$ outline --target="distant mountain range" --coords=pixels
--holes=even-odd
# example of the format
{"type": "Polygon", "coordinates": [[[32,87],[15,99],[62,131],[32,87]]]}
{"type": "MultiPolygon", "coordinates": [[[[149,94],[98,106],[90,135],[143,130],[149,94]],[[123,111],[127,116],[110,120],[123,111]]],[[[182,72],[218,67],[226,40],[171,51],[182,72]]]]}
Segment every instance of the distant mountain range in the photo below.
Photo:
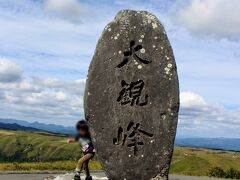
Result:
{"type": "Polygon", "coordinates": [[[0,122],[0,129],[11,130],[15,130],[30,131],[40,131],[40,130],[35,128],[22,126],[18,124],[14,123],[15,124],[5,124],[0,122]]]}
{"type": "Polygon", "coordinates": [[[235,151],[240,151],[240,138],[176,138],[175,144],[178,146],[187,147],[203,148],[214,149],[230,150],[235,151]]]}
{"type": "MultiPolygon", "coordinates": [[[[176,137],[175,145],[185,147],[203,148],[214,149],[230,150],[235,151],[240,151],[240,138],[180,138],[176,137]]],[[[59,125],[51,124],[47,124],[36,122],[31,123],[23,120],[7,119],[0,119],[0,129],[14,130],[31,131],[42,131],[60,134],[66,134],[71,135],[75,134],[75,128],[73,127],[67,127],[59,125]]]]}
{"type": "Polygon", "coordinates": [[[73,127],[67,127],[59,125],[51,124],[47,124],[36,122],[31,123],[23,120],[9,119],[0,119],[0,128],[3,127],[2,129],[17,130],[34,131],[43,131],[55,133],[62,134],[70,134],[70,135],[75,133],[75,128],[73,127]],[[5,124],[5,126],[2,125],[5,124]],[[18,127],[16,126],[19,125],[18,127]]]}

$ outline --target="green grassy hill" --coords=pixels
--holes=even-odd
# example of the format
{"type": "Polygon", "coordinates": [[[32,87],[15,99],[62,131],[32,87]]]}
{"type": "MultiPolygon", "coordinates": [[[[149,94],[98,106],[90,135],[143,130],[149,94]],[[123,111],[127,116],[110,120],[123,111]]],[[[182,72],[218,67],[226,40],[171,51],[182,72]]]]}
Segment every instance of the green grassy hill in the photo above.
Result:
{"type": "Polygon", "coordinates": [[[81,156],[81,152],[78,144],[72,144],[70,145],[66,143],[67,137],[63,137],[51,134],[43,133],[35,133],[20,131],[16,131],[0,130],[0,162],[37,162],[52,161],[71,160],[75,160],[81,156]]]}
{"type": "MultiPolygon", "coordinates": [[[[38,171],[71,170],[75,168],[76,161],[81,155],[80,149],[78,144],[67,144],[66,141],[67,137],[50,134],[36,133],[31,132],[15,131],[0,130],[0,171],[38,171]]],[[[235,152],[215,150],[176,147],[174,153],[170,171],[171,173],[187,175],[192,175],[203,176],[207,175],[210,169],[214,167],[219,167],[226,171],[231,168],[240,171],[240,152],[235,152]]],[[[92,169],[101,169],[100,163],[96,161],[92,161],[91,166],[92,169]]]]}
{"type": "Polygon", "coordinates": [[[215,167],[219,167],[224,170],[226,171],[232,168],[236,170],[240,171],[240,152],[223,151],[219,150],[200,149],[190,148],[186,148],[176,147],[174,151],[170,172],[173,173],[187,175],[194,175],[198,176],[207,175],[210,169],[214,168],[215,167]]]}

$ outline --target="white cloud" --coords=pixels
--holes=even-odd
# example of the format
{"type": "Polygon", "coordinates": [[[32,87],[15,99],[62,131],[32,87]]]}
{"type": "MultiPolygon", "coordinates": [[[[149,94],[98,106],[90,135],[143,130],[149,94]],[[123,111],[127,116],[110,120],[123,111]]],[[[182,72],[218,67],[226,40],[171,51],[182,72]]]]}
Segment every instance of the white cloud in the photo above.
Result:
{"type": "Polygon", "coordinates": [[[83,117],[83,98],[85,83],[85,79],[79,79],[70,81],[66,81],[54,78],[22,77],[22,72],[18,66],[11,62],[6,60],[1,60],[0,63],[1,66],[0,71],[0,78],[2,78],[0,82],[0,111],[1,117],[30,120],[33,121],[38,121],[48,123],[53,123],[66,125],[70,125],[78,119],[83,117]]]}
{"type": "Polygon", "coordinates": [[[191,0],[189,4],[181,6],[183,8],[179,8],[179,3],[176,4],[173,9],[174,13],[174,17],[180,25],[183,25],[191,32],[198,35],[212,35],[219,38],[238,38],[240,35],[240,18],[239,20],[240,14],[240,0],[191,0]]]}
{"type": "Polygon", "coordinates": [[[182,135],[193,136],[216,137],[221,137],[219,136],[228,137],[240,137],[240,131],[239,133],[240,123],[240,110],[229,110],[219,105],[209,103],[204,100],[204,98],[197,94],[190,92],[182,92],[180,96],[181,98],[181,105],[179,119],[179,133],[182,135]]]}
{"type": "Polygon", "coordinates": [[[83,111],[83,99],[84,87],[85,83],[80,84],[74,81],[66,82],[62,80],[55,80],[59,82],[56,84],[45,84],[41,82],[48,82],[53,81],[48,79],[33,78],[23,79],[23,80],[19,82],[5,83],[0,83],[0,91],[1,99],[0,105],[1,107],[0,112],[2,117],[5,117],[19,119],[23,119],[33,121],[39,121],[45,123],[50,123],[66,125],[71,126],[73,122],[80,118],[84,118],[83,111]]]}
{"type": "MultiPolygon", "coordinates": [[[[83,104],[83,99],[85,83],[85,79],[78,79],[74,81],[66,81],[54,78],[35,78],[26,78],[16,82],[6,83],[0,82],[0,96],[1,100],[0,105],[1,107],[0,112],[2,116],[19,119],[24,119],[34,121],[67,125],[72,125],[78,119],[84,117],[83,104]]],[[[240,127],[240,110],[229,110],[221,106],[207,102],[203,97],[195,93],[189,91],[180,93],[181,105],[179,119],[178,133],[183,136],[193,136],[216,137],[222,136],[227,137],[240,137],[239,129],[240,127]]]]}
{"type": "Polygon", "coordinates": [[[196,107],[200,107],[206,105],[206,103],[202,97],[201,96],[191,92],[182,92],[180,95],[181,103],[181,107],[192,107],[192,106],[196,107]]]}
{"type": "Polygon", "coordinates": [[[8,60],[4,59],[0,59],[0,82],[11,82],[20,80],[22,77],[22,71],[20,67],[8,60]]]}
{"type": "MultiPolygon", "coordinates": [[[[18,81],[0,81],[0,98],[1,100],[0,105],[1,107],[0,112],[3,117],[7,117],[19,119],[23,119],[35,121],[35,120],[48,123],[54,123],[58,124],[69,125],[78,119],[84,117],[83,104],[83,99],[85,83],[85,79],[69,80],[67,81],[55,78],[45,78],[33,77],[23,78],[21,73],[21,79],[18,78],[18,81]]],[[[219,137],[219,136],[240,137],[240,134],[238,130],[240,127],[240,110],[229,110],[221,106],[207,102],[203,97],[198,94],[188,91],[180,93],[181,104],[178,130],[181,135],[190,136],[196,136],[219,137]]],[[[10,61],[4,60],[4,67],[7,67],[11,73],[15,69],[21,69],[10,61]]]]}
{"type": "MultiPolygon", "coordinates": [[[[92,10],[93,7],[84,2],[84,4],[77,2],[77,7],[82,6],[88,13],[83,12],[73,13],[73,18],[81,19],[83,23],[72,23],[71,17],[63,16],[50,9],[51,4],[48,11],[47,9],[48,1],[35,1],[23,0],[20,2],[13,0],[4,1],[0,0],[0,22],[1,26],[0,31],[0,37],[1,41],[0,46],[0,56],[13,61],[22,67],[29,74],[33,76],[39,76],[65,78],[63,77],[71,79],[84,78],[86,75],[87,69],[96,45],[99,35],[104,27],[107,23],[108,19],[103,17],[107,16],[108,11],[101,12],[101,16],[99,16],[98,12],[92,10]],[[88,6],[90,6],[91,11],[88,10],[88,6]]],[[[65,3],[73,4],[71,0],[65,0],[65,3]]],[[[62,0],[56,0],[55,3],[59,1],[60,5],[62,0]]]]}
{"type": "Polygon", "coordinates": [[[45,3],[46,10],[51,11],[58,14],[59,15],[64,18],[71,20],[75,22],[80,22],[81,20],[81,15],[87,12],[87,7],[82,4],[77,0],[46,0],[45,3]]]}

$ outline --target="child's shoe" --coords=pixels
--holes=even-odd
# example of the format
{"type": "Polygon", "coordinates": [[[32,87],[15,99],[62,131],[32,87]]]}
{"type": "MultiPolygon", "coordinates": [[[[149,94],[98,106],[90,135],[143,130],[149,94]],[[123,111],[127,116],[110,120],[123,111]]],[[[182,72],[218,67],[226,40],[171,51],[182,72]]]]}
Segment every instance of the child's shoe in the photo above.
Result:
{"type": "Polygon", "coordinates": [[[85,180],[92,180],[92,176],[86,176],[85,180]]]}
{"type": "Polygon", "coordinates": [[[81,180],[80,172],[76,172],[75,177],[74,175],[74,180],[81,180]]]}

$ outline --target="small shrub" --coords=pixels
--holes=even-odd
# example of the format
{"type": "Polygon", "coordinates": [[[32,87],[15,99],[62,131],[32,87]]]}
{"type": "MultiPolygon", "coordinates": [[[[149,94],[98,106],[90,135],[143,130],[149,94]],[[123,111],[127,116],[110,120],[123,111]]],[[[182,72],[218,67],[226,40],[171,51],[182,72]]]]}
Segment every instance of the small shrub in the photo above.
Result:
{"type": "Polygon", "coordinates": [[[240,179],[240,172],[232,168],[230,169],[226,172],[225,178],[239,179],[240,179]]]}
{"type": "Polygon", "coordinates": [[[226,175],[223,169],[222,169],[218,167],[214,167],[210,169],[208,173],[209,176],[212,177],[224,178],[226,175]]]}
{"type": "Polygon", "coordinates": [[[237,170],[232,168],[226,171],[226,173],[222,168],[216,167],[214,167],[210,169],[208,173],[209,176],[211,177],[226,178],[236,179],[240,179],[240,171],[237,170]]]}

